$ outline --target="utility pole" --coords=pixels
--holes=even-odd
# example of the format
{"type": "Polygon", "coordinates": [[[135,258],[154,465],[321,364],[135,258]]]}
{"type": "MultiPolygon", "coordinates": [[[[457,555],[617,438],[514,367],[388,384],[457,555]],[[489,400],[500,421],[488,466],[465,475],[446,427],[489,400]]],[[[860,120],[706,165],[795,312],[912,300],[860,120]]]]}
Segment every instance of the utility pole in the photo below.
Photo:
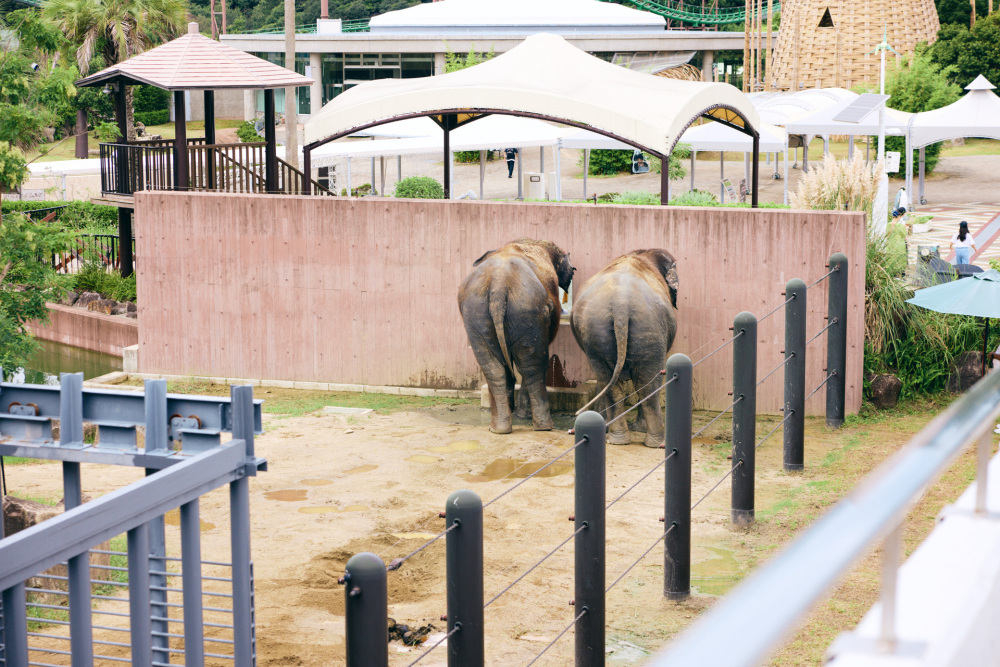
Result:
{"type": "MultiPolygon", "coordinates": [[[[296,87],[285,88],[285,161],[294,168],[298,168],[297,115],[296,87]]],[[[284,0],[285,17],[285,67],[293,72],[296,72],[295,23],[295,0],[284,0]]],[[[283,189],[287,191],[291,184],[286,182],[283,189]]]]}
{"type": "Polygon", "coordinates": [[[210,0],[211,33],[213,39],[218,39],[220,34],[226,34],[226,0],[220,0],[220,5],[221,11],[216,11],[216,0],[210,0]],[[221,29],[216,19],[216,16],[221,17],[221,29]]]}

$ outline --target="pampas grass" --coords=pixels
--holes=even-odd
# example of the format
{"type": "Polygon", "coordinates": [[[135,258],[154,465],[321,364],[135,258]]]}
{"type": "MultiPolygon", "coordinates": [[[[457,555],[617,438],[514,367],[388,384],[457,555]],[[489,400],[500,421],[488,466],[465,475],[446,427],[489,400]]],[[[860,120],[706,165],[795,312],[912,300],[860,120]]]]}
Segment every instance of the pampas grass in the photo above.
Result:
{"type": "Polygon", "coordinates": [[[792,208],[827,210],[865,211],[871,221],[873,204],[878,187],[879,166],[877,162],[867,163],[863,159],[844,160],[838,161],[830,153],[824,157],[822,167],[808,172],[800,179],[796,193],[791,194],[790,201],[792,208]]]}

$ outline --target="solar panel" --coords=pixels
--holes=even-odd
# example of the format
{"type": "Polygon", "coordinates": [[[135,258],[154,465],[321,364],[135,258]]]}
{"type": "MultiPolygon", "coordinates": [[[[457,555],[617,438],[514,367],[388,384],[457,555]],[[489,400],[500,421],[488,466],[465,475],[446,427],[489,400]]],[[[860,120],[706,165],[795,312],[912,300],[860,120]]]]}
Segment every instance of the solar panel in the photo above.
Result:
{"type": "Polygon", "coordinates": [[[858,123],[862,121],[882,103],[890,97],[889,95],[876,94],[872,93],[859,94],[859,97],[833,117],[834,121],[854,123],[858,123]]]}

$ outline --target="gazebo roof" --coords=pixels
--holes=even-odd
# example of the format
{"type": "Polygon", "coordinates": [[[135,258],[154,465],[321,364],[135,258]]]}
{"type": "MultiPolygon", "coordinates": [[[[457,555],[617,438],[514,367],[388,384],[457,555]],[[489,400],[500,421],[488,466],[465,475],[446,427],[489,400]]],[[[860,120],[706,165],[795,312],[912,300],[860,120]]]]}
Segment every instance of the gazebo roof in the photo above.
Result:
{"type": "Polygon", "coordinates": [[[77,81],[76,86],[96,86],[114,82],[122,82],[128,85],[146,84],[170,91],[236,89],[265,89],[308,86],[314,83],[311,79],[199,34],[197,23],[189,23],[189,32],[185,35],[77,81]]]}
{"type": "Polygon", "coordinates": [[[305,142],[314,146],[366,127],[413,116],[457,114],[460,121],[487,112],[538,117],[589,129],[660,155],[668,154],[690,122],[703,115],[753,132],[760,118],[747,97],[731,85],[672,80],[627,70],[589,55],[555,34],[533,34],[511,50],[475,67],[438,76],[402,80],[388,79],[361,84],[337,96],[305,124],[305,142]]]}

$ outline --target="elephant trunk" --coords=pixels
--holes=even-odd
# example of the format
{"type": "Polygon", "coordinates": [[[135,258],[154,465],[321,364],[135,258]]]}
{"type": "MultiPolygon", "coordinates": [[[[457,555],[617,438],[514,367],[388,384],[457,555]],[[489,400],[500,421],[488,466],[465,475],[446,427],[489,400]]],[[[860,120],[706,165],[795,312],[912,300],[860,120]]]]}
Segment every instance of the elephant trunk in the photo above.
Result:
{"type": "Polygon", "coordinates": [[[590,402],[577,411],[576,415],[580,415],[596,402],[618,382],[626,359],[627,351],[629,324],[629,312],[623,304],[613,303],[612,308],[612,314],[613,326],[616,342],[617,355],[616,362],[610,381],[590,402]]]}

